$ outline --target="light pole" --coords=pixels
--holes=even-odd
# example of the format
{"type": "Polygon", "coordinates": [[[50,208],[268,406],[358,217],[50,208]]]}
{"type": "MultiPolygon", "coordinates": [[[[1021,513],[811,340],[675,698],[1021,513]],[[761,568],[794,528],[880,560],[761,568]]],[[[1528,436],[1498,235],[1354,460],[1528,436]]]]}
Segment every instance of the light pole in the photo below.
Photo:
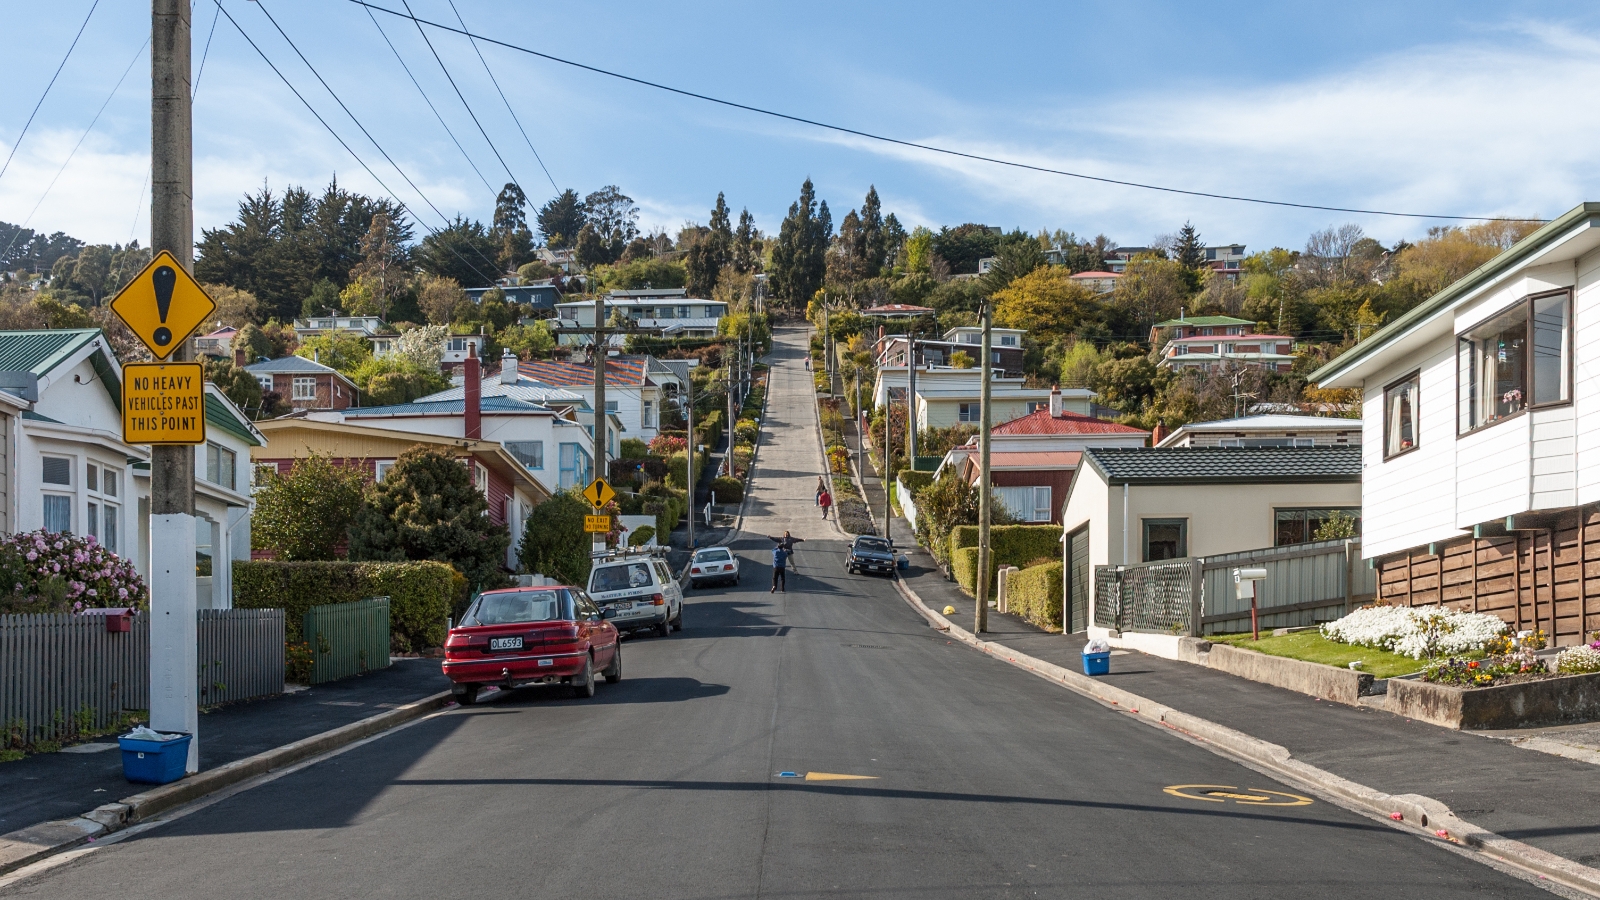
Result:
{"type": "Polygon", "coordinates": [[[980,448],[980,510],[978,567],[974,633],[983,634],[987,629],[987,598],[989,594],[991,558],[990,536],[992,516],[990,421],[991,417],[991,350],[992,304],[986,299],[981,308],[982,316],[980,414],[979,444],[980,448]]]}

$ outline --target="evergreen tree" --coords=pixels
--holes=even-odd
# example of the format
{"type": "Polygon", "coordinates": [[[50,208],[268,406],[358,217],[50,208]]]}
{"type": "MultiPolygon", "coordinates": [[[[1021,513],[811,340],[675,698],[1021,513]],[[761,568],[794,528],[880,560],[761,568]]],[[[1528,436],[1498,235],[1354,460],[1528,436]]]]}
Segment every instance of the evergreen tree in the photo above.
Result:
{"type": "Polygon", "coordinates": [[[638,208],[630,197],[621,193],[617,185],[609,185],[586,196],[584,202],[586,224],[592,227],[604,250],[604,258],[598,262],[611,263],[619,259],[624,249],[638,234],[637,226],[638,208]]]}
{"type": "Polygon", "coordinates": [[[882,268],[888,264],[885,226],[885,222],[882,216],[880,199],[874,185],[869,185],[869,190],[860,211],[859,219],[862,232],[863,259],[867,270],[866,277],[875,277],[879,275],[882,268]]]}
{"type": "Polygon", "coordinates": [[[1031,239],[1009,240],[1000,246],[990,270],[982,279],[984,290],[991,294],[1004,289],[1013,281],[1027,275],[1047,263],[1037,241],[1031,239]]]}
{"type": "Polygon", "coordinates": [[[895,265],[900,256],[909,235],[895,215],[891,213],[885,217],[883,228],[884,266],[891,267],[895,265]]]}
{"type": "Polygon", "coordinates": [[[716,286],[718,277],[724,267],[730,263],[732,256],[734,237],[730,227],[729,214],[723,193],[719,192],[715,206],[712,211],[709,229],[690,249],[685,261],[688,277],[688,290],[691,297],[710,297],[716,286]]]}
{"type": "Polygon", "coordinates": [[[566,189],[539,209],[536,219],[540,234],[549,248],[553,250],[564,249],[573,246],[585,221],[584,205],[574,190],[566,189]]]}
{"type": "Polygon", "coordinates": [[[808,177],[804,182],[798,199],[790,208],[783,222],[773,251],[771,276],[775,296],[794,303],[806,304],[822,285],[826,272],[826,253],[834,231],[826,201],[816,202],[813,183],[808,177]]]}
{"type": "Polygon", "coordinates": [[[291,561],[336,559],[340,545],[347,540],[350,523],[361,507],[367,476],[364,470],[336,465],[326,457],[313,455],[295,461],[287,474],[272,473],[254,493],[255,505],[251,527],[252,549],[273,550],[278,560],[291,561]]]}
{"type": "Polygon", "coordinates": [[[573,490],[556,494],[533,510],[526,523],[518,554],[522,571],[543,574],[568,584],[582,585],[587,583],[590,566],[590,543],[584,531],[584,518],[590,511],[589,504],[573,490]]]}
{"type": "Polygon", "coordinates": [[[1179,231],[1173,243],[1173,258],[1186,269],[1193,271],[1203,267],[1206,261],[1204,245],[1198,232],[1190,222],[1186,222],[1179,231]]]}
{"type": "Polygon", "coordinates": [[[423,238],[417,259],[424,271],[437,276],[452,278],[464,287],[487,287],[492,285],[497,269],[493,261],[498,249],[494,240],[480,222],[465,219],[459,215],[444,228],[423,238]]]}
{"type": "Polygon", "coordinates": [[[516,183],[507,183],[497,197],[491,232],[499,244],[498,263],[501,271],[513,271],[533,258],[533,239],[528,227],[525,210],[528,202],[524,191],[516,183]]]}
{"type": "Polygon", "coordinates": [[[350,528],[350,555],[352,559],[389,561],[435,560],[449,563],[466,576],[470,584],[480,588],[496,586],[503,581],[502,568],[510,536],[504,525],[492,524],[486,514],[488,505],[484,494],[475,487],[471,471],[451,455],[419,446],[403,452],[381,482],[373,486],[350,528]]]}
{"type": "Polygon", "coordinates": [[[734,242],[732,256],[732,265],[739,271],[745,273],[756,273],[761,267],[762,243],[752,217],[746,208],[741,211],[738,227],[734,233],[734,242]]]}

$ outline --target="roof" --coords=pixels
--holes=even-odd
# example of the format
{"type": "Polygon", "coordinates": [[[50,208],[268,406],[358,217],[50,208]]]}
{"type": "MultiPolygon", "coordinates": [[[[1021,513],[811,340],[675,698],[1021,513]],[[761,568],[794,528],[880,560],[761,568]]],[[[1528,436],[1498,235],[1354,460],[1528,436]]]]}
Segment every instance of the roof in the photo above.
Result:
{"type": "MultiPolygon", "coordinates": [[[[586,402],[582,396],[566,389],[553,387],[524,377],[517,384],[507,385],[500,382],[497,377],[490,376],[481,381],[480,398],[508,397],[526,403],[541,405],[581,406],[586,408],[586,402]]],[[[451,388],[420,398],[415,402],[464,400],[464,386],[457,384],[451,388]]]]}
{"type": "Polygon", "coordinates": [[[237,333],[238,329],[231,326],[224,326],[200,336],[205,338],[217,337],[237,333]]]}
{"type": "MultiPolygon", "coordinates": [[[[594,366],[562,361],[534,360],[521,362],[518,368],[520,374],[539,382],[557,387],[593,388],[595,377],[594,366]]],[[[643,357],[618,356],[606,359],[606,386],[632,387],[643,385],[645,364],[643,357]]]]}
{"type": "Polygon", "coordinates": [[[1084,468],[1094,470],[1110,484],[1155,485],[1167,484],[1248,483],[1359,483],[1361,479],[1361,447],[1356,446],[1309,448],[1154,448],[1092,449],[1084,452],[1084,468]]]}
{"type": "Polygon", "coordinates": [[[1236,335],[1199,335],[1173,339],[1168,343],[1214,343],[1220,341],[1247,342],[1251,339],[1262,340],[1293,341],[1294,337],[1285,335],[1257,333],[1248,333],[1236,335]]]}
{"type": "Polygon", "coordinates": [[[1076,468],[1080,462],[1082,451],[1005,451],[991,453],[991,469],[1053,469],[1076,468]]]}
{"type": "Polygon", "coordinates": [[[1266,414],[1186,424],[1173,431],[1204,432],[1229,432],[1255,430],[1304,430],[1343,431],[1360,430],[1361,422],[1357,419],[1285,414],[1266,414]]]}
{"type": "Polygon", "coordinates": [[[101,334],[100,329],[65,329],[0,331],[0,371],[26,371],[38,376],[43,376],[101,334]]]}
{"type": "Polygon", "coordinates": [[[1106,271],[1086,271],[1072,274],[1070,278],[1078,279],[1105,278],[1118,278],[1122,277],[1121,273],[1110,272],[1106,271]]]}
{"type": "Polygon", "coordinates": [[[207,428],[217,428],[240,439],[250,446],[264,446],[265,438],[234,405],[221,392],[214,384],[207,382],[204,400],[205,406],[205,419],[207,428]]]}
{"type": "Polygon", "coordinates": [[[1147,435],[1147,431],[1064,410],[1059,416],[1051,416],[1048,409],[1040,409],[1029,414],[992,427],[990,433],[994,436],[1104,434],[1147,435]]]}
{"type": "Polygon", "coordinates": [[[267,361],[255,363],[245,366],[245,370],[252,373],[297,374],[322,374],[329,373],[338,374],[337,370],[308,358],[295,355],[291,355],[267,361]]]}
{"type": "Polygon", "coordinates": [[[932,308],[920,306],[896,303],[871,307],[861,311],[861,315],[870,316],[921,315],[936,312],[932,308]]]}
{"type": "Polygon", "coordinates": [[[1544,225],[1511,247],[1486,262],[1376,332],[1370,337],[1312,373],[1308,380],[1320,384],[1336,378],[1433,315],[1464,300],[1478,288],[1494,280],[1557,242],[1580,225],[1593,226],[1600,217],[1600,202],[1585,202],[1544,225]]]}
{"type": "MultiPolygon", "coordinates": [[[[428,415],[463,415],[465,411],[465,397],[438,399],[438,394],[430,398],[408,403],[374,407],[357,407],[338,411],[346,418],[423,416],[428,415]]],[[[506,396],[483,396],[480,401],[480,411],[487,414],[528,414],[555,415],[554,411],[545,406],[506,396]]]]}
{"type": "Polygon", "coordinates": [[[1254,321],[1225,316],[1205,316],[1201,317],[1190,317],[1156,323],[1153,327],[1158,328],[1184,326],[1250,325],[1255,325],[1254,321]]]}

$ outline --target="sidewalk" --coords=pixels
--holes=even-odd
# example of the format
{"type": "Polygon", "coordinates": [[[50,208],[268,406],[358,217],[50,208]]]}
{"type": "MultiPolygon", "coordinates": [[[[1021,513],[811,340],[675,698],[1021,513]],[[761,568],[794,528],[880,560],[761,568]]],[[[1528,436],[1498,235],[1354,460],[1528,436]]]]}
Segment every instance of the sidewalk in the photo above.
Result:
{"type": "MultiPolygon", "coordinates": [[[[201,768],[202,772],[350,723],[450,688],[436,659],[405,658],[382,670],[279,696],[232,704],[200,716],[201,768]]],[[[0,835],[48,821],[67,819],[150,788],[125,781],[115,735],[50,754],[38,754],[0,765],[0,835]]]]}

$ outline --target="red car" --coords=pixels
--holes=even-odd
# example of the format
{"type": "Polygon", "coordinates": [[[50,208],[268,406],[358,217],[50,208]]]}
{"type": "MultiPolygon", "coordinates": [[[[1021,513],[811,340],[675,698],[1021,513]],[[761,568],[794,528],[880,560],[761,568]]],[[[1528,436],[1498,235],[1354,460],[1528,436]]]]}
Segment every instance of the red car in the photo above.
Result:
{"type": "Polygon", "coordinates": [[[593,697],[597,672],[609,683],[621,681],[622,663],[618,631],[584,592],[573,587],[505,588],[484,592],[472,603],[458,626],[451,629],[445,644],[444,674],[452,680],[454,697],[463,705],[475,704],[482,686],[495,685],[506,689],[526,685],[561,683],[571,685],[575,697],[593,697]]]}

